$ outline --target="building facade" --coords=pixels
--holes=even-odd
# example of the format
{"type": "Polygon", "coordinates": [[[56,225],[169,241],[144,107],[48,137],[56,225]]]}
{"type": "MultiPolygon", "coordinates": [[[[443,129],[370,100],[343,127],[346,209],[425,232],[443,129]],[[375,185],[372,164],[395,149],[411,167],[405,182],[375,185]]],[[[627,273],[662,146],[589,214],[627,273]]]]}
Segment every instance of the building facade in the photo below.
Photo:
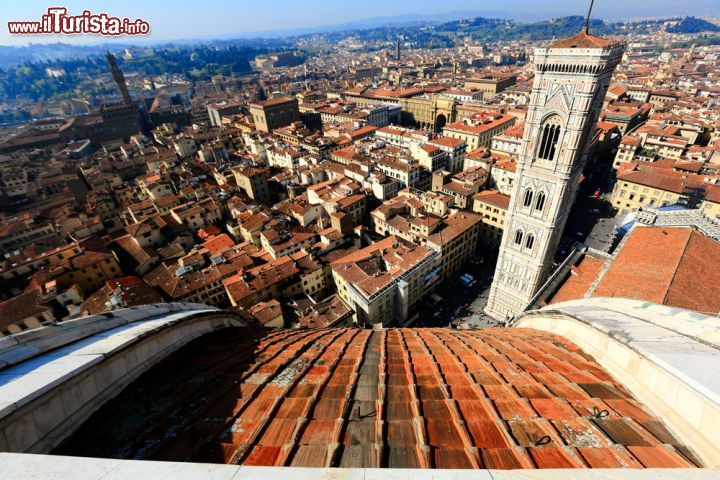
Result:
{"type": "Polygon", "coordinates": [[[495,114],[497,115],[485,115],[467,118],[462,122],[458,122],[447,125],[443,130],[445,136],[461,140],[466,142],[467,148],[471,151],[479,147],[490,148],[493,137],[504,132],[515,124],[516,119],[509,115],[495,114]]]}
{"type": "Polygon", "coordinates": [[[494,245],[499,245],[501,242],[506,222],[507,212],[510,201],[510,197],[501,193],[496,190],[484,190],[473,196],[472,210],[483,217],[480,233],[480,240],[483,244],[494,245]]]}
{"type": "Polygon", "coordinates": [[[651,163],[641,162],[622,164],[617,176],[617,180],[610,201],[619,215],[647,208],[658,208],[679,204],[694,208],[699,208],[712,218],[717,218],[720,213],[720,185],[714,183],[716,177],[700,175],[674,168],[665,161],[651,163]]]}
{"type": "Polygon", "coordinates": [[[277,128],[283,127],[300,120],[298,102],[296,98],[281,97],[254,103],[250,105],[250,112],[254,120],[256,129],[263,132],[269,132],[277,128]]]}
{"type": "Polygon", "coordinates": [[[491,316],[500,319],[513,317],[523,311],[547,278],[555,257],[558,244],[575,196],[586,157],[588,144],[594,130],[612,75],[624,52],[624,44],[614,42],[589,34],[586,27],[580,34],[554,42],[547,48],[540,48],[535,50],[535,76],[519,162],[499,257],[486,311],[491,316]]]}
{"type": "Polygon", "coordinates": [[[490,99],[499,93],[516,84],[517,78],[515,75],[488,75],[480,78],[472,78],[465,80],[464,85],[465,89],[474,90],[482,93],[485,100],[490,99]]]}

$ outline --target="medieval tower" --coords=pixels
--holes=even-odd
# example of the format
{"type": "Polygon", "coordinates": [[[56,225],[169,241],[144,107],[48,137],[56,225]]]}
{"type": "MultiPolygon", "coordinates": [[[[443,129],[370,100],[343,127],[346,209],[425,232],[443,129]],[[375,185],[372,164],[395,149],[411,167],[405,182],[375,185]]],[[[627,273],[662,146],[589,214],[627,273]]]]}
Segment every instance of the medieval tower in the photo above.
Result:
{"type": "Polygon", "coordinates": [[[126,106],[133,106],[132,98],[129,92],[126,81],[124,75],[122,71],[119,67],[117,63],[116,58],[111,53],[107,52],[106,58],[110,67],[112,76],[118,87],[121,93],[123,100],[123,104],[126,106]]]}
{"type": "Polygon", "coordinates": [[[510,318],[525,310],[548,277],[566,221],[575,197],[588,149],[611,78],[623,55],[625,45],[588,33],[588,21],[580,34],[553,42],[546,48],[537,48],[534,55],[535,75],[514,185],[499,256],[486,310],[489,315],[498,319],[510,318]]]}

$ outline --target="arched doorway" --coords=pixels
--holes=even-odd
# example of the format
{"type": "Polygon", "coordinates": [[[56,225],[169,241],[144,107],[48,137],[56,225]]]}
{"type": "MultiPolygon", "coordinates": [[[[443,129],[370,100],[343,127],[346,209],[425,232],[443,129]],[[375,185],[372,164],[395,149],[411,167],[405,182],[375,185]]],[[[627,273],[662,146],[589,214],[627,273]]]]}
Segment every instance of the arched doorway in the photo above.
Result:
{"type": "Polygon", "coordinates": [[[436,116],[435,125],[435,129],[434,129],[436,133],[441,131],[446,124],[447,122],[447,118],[444,114],[440,114],[436,116]]]}

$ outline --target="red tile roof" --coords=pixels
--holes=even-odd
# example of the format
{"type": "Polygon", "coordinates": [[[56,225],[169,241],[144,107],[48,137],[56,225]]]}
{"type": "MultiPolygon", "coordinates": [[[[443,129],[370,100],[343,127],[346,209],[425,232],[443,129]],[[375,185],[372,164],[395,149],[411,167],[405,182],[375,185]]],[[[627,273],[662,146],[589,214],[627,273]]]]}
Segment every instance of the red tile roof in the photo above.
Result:
{"type": "Polygon", "coordinates": [[[556,41],[550,44],[550,48],[605,48],[616,44],[616,42],[597,36],[589,34],[587,29],[585,27],[580,33],[573,36],[556,41]]]}
{"type": "Polygon", "coordinates": [[[332,262],[332,269],[368,297],[376,293],[405,273],[414,268],[431,255],[431,250],[424,246],[418,246],[408,242],[397,236],[389,236],[364,248],[332,262]]]}
{"type": "Polygon", "coordinates": [[[31,317],[38,317],[45,312],[49,312],[49,308],[41,304],[41,293],[39,289],[33,289],[11,298],[8,300],[0,302],[0,329],[3,329],[11,325],[15,324],[31,317]]]}
{"type": "Polygon", "coordinates": [[[205,241],[205,242],[200,245],[205,248],[209,251],[212,256],[235,245],[235,242],[227,234],[223,233],[214,237],[205,241]]]}
{"type": "Polygon", "coordinates": [[[469,124],[461,122],[456,122],[445,126],[443,131],[454,131],[477,135],[481,135],[502,125],[514,123],[516,118],[509,115],[498,115],[494,117],[488,116],[478,117],[485,120],[475,124],[469,124]]]}
{"type": "Polygon", "coordinates": [[[378,331],[351,329],[289,330],[271,332],[259,329],[243,328],[213,333],[195,341],[168,357],[93,415],[56,453],[259,465],[369,467],[471,468],[656,467],[693,466],[682,454],[682,448],[655,417],[582,350],[562,337],[530,329],[493,329],[477,331],[438,329],[397,329],[378,331]],[[138,405],[153,405],[143,411],[138,405]]]}
{"type": "Polygon", "coordinates": [[[720,243],[691,228],[685,227],[637,227],[631,232],[629,238],[592,294],[596,296],[637,298],[663,304],[704,312],[720,312],[720,243]]]}
{"type": "Polygon", "coordinates": [[[555,303],[584,298],[584,296],[599,273],[604,261],[586,255],[578,265],[571,267],[570,278],[569,276],[549,303],[555,303]]]}
{"type": "Polygon", "coordinates": [[[506,211],[509,207],[511,196],[503,194],[496,190],[489,189],[481,191],[473,196],[474,199],[480,202],[485,203],[496,206],[506,211]]]}

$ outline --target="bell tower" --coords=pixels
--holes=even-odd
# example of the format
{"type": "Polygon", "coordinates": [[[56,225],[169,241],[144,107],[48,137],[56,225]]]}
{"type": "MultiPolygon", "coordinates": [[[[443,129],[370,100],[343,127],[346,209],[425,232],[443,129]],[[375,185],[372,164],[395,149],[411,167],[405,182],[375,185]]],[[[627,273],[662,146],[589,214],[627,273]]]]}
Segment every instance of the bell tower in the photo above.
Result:
{"type": "Polygon", "coordinates": [[[119,88],[122,96],[124,105],[127,106],[133,106],[132,98],[129,92],[126,81],[124,75],[122,71],[119,67],[117,63],[116,58],[108,51],[106,56],[108,63],[110,66],[112,76],[119,88]]]}
{"type": "Polygon", "coordinates": [[[588,21],[580,33],[571,37],[553,42],[546,48],[537,48],[534,55],[535,75],[513,190],[497,265],[486,309],[487,314],[497,319],[511,318],[525,310],[533,297],[547,279],[574,199],[585,162],[589,143],[595,130],[598,117],[614,71],[622,57],[626,45],[589,34],[589,14],[588,21]]]}

